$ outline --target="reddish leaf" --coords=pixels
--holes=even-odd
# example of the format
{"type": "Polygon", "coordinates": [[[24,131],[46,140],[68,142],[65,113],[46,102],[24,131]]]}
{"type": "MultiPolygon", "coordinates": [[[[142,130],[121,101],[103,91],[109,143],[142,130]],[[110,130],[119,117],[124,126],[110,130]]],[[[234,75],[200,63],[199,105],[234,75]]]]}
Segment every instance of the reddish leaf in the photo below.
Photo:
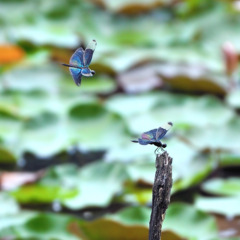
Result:
{"type": "Polygon", "coordinates": [[[18,61],[22,59],[25,55],[25,53],[22,48],[18,47],[19,46],[9,45],[0,45],[0,64],[4,64],[17,62],[18,61]]]}

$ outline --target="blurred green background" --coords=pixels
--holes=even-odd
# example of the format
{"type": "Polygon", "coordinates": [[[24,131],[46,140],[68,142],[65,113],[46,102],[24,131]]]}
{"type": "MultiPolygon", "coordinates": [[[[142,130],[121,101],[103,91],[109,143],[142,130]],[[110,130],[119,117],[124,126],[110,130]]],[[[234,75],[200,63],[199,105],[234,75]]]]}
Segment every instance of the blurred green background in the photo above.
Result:
{"type": "Polygon", "coordinates": [[[0,240],[22,239],[61,240],[144,240],[148,238],[148,225],[151,208],[151,190],[155,172],[155,147],[135,144],[130,141],[145,131],[165,125],[169,120],[175,124],[163,141],[168,144],[167,151],[173,159],[173,184],[171,201],[163,226],[163,240],[177,240],[181,239],[200,240],[240,239],[240,90],[239,85],[240,71],[237,67],[240,49],[240,1],[179,0],[128,0],[95,0],[90,1],[78,0],[0,0],[0,204],[0,240]],[[83,78],[80,88],[75,85],[67,68],[61,67],[60,62],[68,63],[71,55],[78,47],[85,47],[94,38],[98,43],[90,68],[97,71],[93,78],[83,78]]]}

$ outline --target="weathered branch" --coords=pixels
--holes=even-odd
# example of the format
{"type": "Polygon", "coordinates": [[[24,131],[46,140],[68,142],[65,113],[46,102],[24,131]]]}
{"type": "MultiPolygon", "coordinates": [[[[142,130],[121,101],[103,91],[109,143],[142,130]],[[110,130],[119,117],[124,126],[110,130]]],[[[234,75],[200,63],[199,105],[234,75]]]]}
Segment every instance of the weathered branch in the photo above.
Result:
{"type": "Polygon", "coordinates": [[[156,170],[152,196],[152,210],[151,217],[149,225],[149,240],[160,240],[161,238],[161,233],[162,225],[165,215],[165,213],[167,209],[170,202],[170,196],[172,184],[172,158],[170,157],[169,156],[167,152],[165,152],[160,155],[157,155],[156,160],[156,170]]]}

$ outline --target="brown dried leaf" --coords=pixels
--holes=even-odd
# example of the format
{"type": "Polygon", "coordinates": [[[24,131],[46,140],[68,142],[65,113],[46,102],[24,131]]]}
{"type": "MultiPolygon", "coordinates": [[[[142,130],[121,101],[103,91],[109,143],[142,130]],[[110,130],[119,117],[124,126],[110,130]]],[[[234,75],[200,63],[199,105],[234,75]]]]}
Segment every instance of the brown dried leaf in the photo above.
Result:
{"type": "Polygon", "coordinates": [[[163,86],[161,78],[158,75],[156,69],[149,65],[150,66],[145,66],[137,68],[121,74],[118,76],[118,80],[119,84],[124,90],[126,92],[131,93],[135,93],[148,91],[155,88],[163,86]]]}

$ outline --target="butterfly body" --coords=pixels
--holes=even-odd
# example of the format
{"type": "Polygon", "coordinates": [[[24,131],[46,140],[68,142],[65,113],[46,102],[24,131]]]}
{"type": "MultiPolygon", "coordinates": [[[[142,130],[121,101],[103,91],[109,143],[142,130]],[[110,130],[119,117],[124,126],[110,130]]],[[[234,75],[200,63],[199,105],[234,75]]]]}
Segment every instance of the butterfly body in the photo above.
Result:
{"type": "Polygon", "coordinates": [[[89,68],[95,48],[97,44],[95,40],[92,40],[88,45],[85,50],[82,48],[78,48],[71,57],[70,59],[70,63],[68,64],[61,64],[64,66],[69,67],[69,69],[73,79],[77,86],[79,86],[81,83],[81,78],[82,76],[89,77],[93,76],[95,73],[95,71],[94,71],[89,68]]]}
{"type": "Polygon", "coordinates": [[[137,139],[139,140],[132,140],[132,142],[141,144],[142,145],[146,145],[151,144],[149,145],[154,145],[158,148],[155,151],[159,148],[162,150],[168,146],[160,141],[164,136],[165,136],[168,131],[172,126],[173,125],[170,121],[168,124],[168,127],[164,128],[160,127],[158,129],[154,129],[147,132],[145,132],[140,136],[142,137],[137,139]]]}

